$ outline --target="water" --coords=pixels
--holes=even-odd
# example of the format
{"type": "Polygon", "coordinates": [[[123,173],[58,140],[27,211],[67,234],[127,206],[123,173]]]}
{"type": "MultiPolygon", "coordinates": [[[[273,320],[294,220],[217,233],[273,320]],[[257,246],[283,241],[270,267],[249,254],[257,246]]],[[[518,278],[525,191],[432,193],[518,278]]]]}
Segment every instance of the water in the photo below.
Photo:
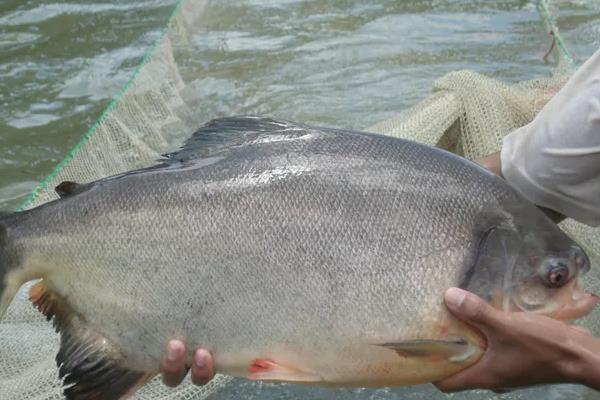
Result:
{"type": "MultiPolygon", "coordinates": [[[[436,78],[452,70],[470,68],[511,82],[548,74],[551,68],[540,59],[549,45],[533,3],[524,1],[477,2],[467,1],[331,1],[254,0],[213,2],[207,11],[207,29],[194,37],[198,93],[204,97],[205,106],[198,111],[203,119],[235,113],[267,114],[304,122],[315,122],[344,127],[363,128],[380,121],[426,96],[436,78]]],[[[13,0],[0,3],[0,175],[0,208],[12,208],[56,165],[96,118],[125,81],[167,19],[174,2],[155,0],[83,4],[78,2],[24,1],[13,0]]],[[[590,20],[583,6],[575,4],[575,19],[590,20]]],[[[578,25],[569,18],[568,25],[578,25]]]]}
{"type": "Polygon", "coordinates": [[[369,2],[355,1],[249,1],[234,7],[234,2],[225,1],[208,9],[206,19],[208,32],[195,38],[195,58],[205,65],[205,78],[197,86],[206,90],[211,100],[206,115],[246,112],[274,115],[298,121],[322,123],[345,127],[363,128],[387,118],[401,109],[413,104],[428,94],[433,80],[452,70],[468,68],[513,81],[549,73],[550,69],[540,60],[550,44],[540,27],[538,15],[533,4],[516,1],[503,1],[492,7],[487,3],[460,2],[386,1],[369,2]]]}
{"type": "MultiPolygon", "coordinates": [[[[525,1],[371,1],[349,1],[254,0],[250,1],[216,1],[207,8],[203,25],[192,38],[193,56],[181,71],[194,74],[194,84],[189,88],[204,100],[197,111],[200,121],[229,114],[264,114],[293,120],[362,129],[389,117],[427,96],[434,79],[456,69],[471,69],[511,82],[548,75],[553,67],[541,59],[550,44],[533,3],[525,1]]],[[[0,134],[0,207],[13,208],[32,187],[50,171],[95,119],[124,82],[168,18],[173,2],[156,1],[101,2],[96,4],[6,1],[0,4],[0,93],[2,100],[0,134]]],[[[312,399],[328,398],[353,399],[447,398],[432,387],[370,390],[331,390],[237,381],[211,399],[263,398],[312,399]]],[[[580,2],[561,2],[560,24],[579,61],[584,59],[598,46],[598,7],[580,2]]],[[[550,393],[525,390],[509,396],[514,399],[573,398],[579,388],[557,387],[550,393]]],[[[451,396],[458,399],[494,397],[488,393],[451,396]]]]}
{"type": "Polygon", "coordinates": [[[132,1],[84,5],[76,2],[16,1],[0,1],[0,208],[11,208],[53,168],[99,115],[110,99],[126,80],[167,19],[174,2],[156,1],[132,1]]]}

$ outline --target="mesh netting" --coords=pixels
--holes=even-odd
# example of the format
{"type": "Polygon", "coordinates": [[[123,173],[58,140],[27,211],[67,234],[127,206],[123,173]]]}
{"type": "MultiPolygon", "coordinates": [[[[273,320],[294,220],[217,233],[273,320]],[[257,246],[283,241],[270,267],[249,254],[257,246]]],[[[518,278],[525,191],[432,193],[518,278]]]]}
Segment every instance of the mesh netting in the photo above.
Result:
{"type": "MultiPolygon", "coordinates": [[[[50,176],[36,190],[22,208],[33,207],[57,197],[53,189],[59,182],[67,180],[85,182],[152,164],[160,155],[177,147],[187,134],[194,131],[202,122],[194,111],[197,98],[187,87],[185,76],[176,60],[190,50],[188,33],[198,29],[198,20],[202,14],[205,1],[181,1],[174,12],[167,29],[120,95],[114,100],[99,120],[50,176]]],[[[559,89],[571,72],[569,60],[557,46],[560,61],[553,77],[509,85],[474,72],[462,71],[450,73],[437,81],[430,96],[412,108],[369,129],[374,132],[415,140],[449,149],[471,159],[500,150],[502,137],[512,130],[529,122],[554,93],[559,89]]],[[[27,288],[23,288],[9,309],[6,317],[0,324],[0,394],[2,399],[62,399],[54,358],[58,347],[58,336],[42,316],[27,301],[27,288]]],[[[133,396],[140,399],[201,399],[221,390],[214,398],[282,398],[284,392],[286,398],[322,398],[328,396],[327,392],[303,388],[294,391],[265,392],[265,384],[240,381],[235,385],[224,387],[231,379],[219,375],[209,385],[199,388],[186,383],[176,390],[165,388],[156,379],[133,396]]],[[[600,288],[600,230],[586,227],[573,221],[567,221],[561,226],[585,247],[594,262],[588,281],[590,287],[600,288]]],[[[336,398],[383,398],[394,396],[429,399],[446,397],[431,387],[420,389],[383,389],[377,392],[347,391],[336,394],[336,398]]],[[[553,398],[593,398],[596,394],[581,388],[553,389],[553,398]]],[[[508,396],[514,399],[547,397],[543,388],[536,391],[522,391],[508,396]]],[[[597,311],[584,322],[596,333],[600,335],[600,315],[597,311]]],[[[495,397],[489,393],[472,392],[453,396],[462,399],[485,399],[495,397]]]]}
{"type": "MultiPolygon", "coordinates": [[[[109,106],[99,120],[46,180],[42,182],[23,207],[33,207],[57,197],[53,188],[63,180],[72,180],[85,182],[152,164],[163,154],[179,145],[183,137],[174,135],[173,132],[192,132],[201,122],[194,119],[191,106],[185,101],[181,94],[185,86],[174,59],[178,46],[183,49],[188,40],[187,33],[193,31],[193,26],[202,13],[205,2],[196,0],[179,4],[174,11],[168,28],[123,90],[109,106]]],[[[17,295],[0,326],[0,398],[14,400],[64,399],[54,358],[58,348],[59,338],[45,318],[32,307],[28,299],[28,287],[24,287],[17,295]]],[[[209,384],[201,388],[186,384],[174,390],[166,387],[156,380],[147,385],[133,397],[143,399],[195,399],[204,398],[231,378],[219,376],[209,384]]]]}

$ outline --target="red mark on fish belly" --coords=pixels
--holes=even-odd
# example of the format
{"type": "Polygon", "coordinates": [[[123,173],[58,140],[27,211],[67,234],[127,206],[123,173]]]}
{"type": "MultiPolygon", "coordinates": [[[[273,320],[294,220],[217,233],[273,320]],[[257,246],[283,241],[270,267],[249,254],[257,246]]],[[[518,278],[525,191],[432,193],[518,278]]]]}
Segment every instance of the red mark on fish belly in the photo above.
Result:
{"type": "Polygon", "coordinates": [[[257,373],[266,372],[272,370],[276,367],[277,367],[277,364],[271,360],[267,359],[256,359],[250,364],[249,368],[249,372],[253,374],[257,373]]]}
{"type": "Polygon", "coordinates": [[[296,368],[282,365],[270,359],[263,358],[265,359],[256,359],[250,364],[247,379],[256,380],[282,381],[289,382],[317,382],[322,381],[321,376],[312,372],[303,370],[296,368]]]}

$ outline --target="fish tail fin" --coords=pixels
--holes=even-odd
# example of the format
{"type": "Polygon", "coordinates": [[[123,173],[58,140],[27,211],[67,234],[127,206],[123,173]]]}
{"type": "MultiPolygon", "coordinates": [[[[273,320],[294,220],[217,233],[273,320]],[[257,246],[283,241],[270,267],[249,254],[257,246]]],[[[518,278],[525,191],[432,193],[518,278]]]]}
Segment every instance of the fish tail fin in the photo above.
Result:
{"type": "Polygon", "coordinates": [[[9,306],[19,289],[24,282],[21,278],[22,274],[12,274],[11,272],[18,267],[18,257],[11,245],[11,241],[9,233],[9,228],[15,220],[15,214],[0,211],[0,320],[3,318],[9,306]]]}
{"type": "Polygon", "coordinates": [[[0,212],[0,320],[4,315],[16,292],[12,293],[8,286],[11,286],[5,281],[8,273],[8,235],[7,228],[3,221],[7,216],[8,214],[0,212]]]}

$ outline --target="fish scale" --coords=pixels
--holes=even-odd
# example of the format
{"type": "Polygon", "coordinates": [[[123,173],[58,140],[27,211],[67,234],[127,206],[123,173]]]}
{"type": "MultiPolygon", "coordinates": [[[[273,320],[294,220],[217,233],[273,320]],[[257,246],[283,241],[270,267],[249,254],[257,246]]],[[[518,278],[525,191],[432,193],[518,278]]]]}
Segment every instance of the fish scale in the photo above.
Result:
{"type": "Polygon", "coordinates": [[[84,400],[99,392],[103,399],[119,399],[157,373],[167,339],[174,337],[185,340],[189,360],[198,345],[212,351],[217,371],[254,379],[345,386],[378,386],[415,384],[441,379],[476,362],[486,348],[479,334],[451,317],[441,302],[445,288],[461,285],[496,305],[505,304],[552,316],[587,312],[592,301],[575,307],[576,282],[589,265],[574,262],[585,258],[583,251],[536,208],[497,177],[467,160],[429,146],[372,134],[315,127],[255,117],[239,117],[212,121],[196,132],[180,152],[169,154],[156,166],[86,184],[64,183],[58,188],[63,198],[31,210],[0,217],[0,277],[4,283],[0,311],[4,310],[18,286],[31,279],[42,278],[32,292],[33,303],[55,321],[62,338],[58,361],[66,383],[74,385],[64,392],[69,399],[84,400]],[[550,287],[546,277],[560,265],[569,266],[569,277],[560,288],[550,287]],[[529,304],[522,297],[521,285],[539,288],[545,296],[540,304],[529,304]]]}

